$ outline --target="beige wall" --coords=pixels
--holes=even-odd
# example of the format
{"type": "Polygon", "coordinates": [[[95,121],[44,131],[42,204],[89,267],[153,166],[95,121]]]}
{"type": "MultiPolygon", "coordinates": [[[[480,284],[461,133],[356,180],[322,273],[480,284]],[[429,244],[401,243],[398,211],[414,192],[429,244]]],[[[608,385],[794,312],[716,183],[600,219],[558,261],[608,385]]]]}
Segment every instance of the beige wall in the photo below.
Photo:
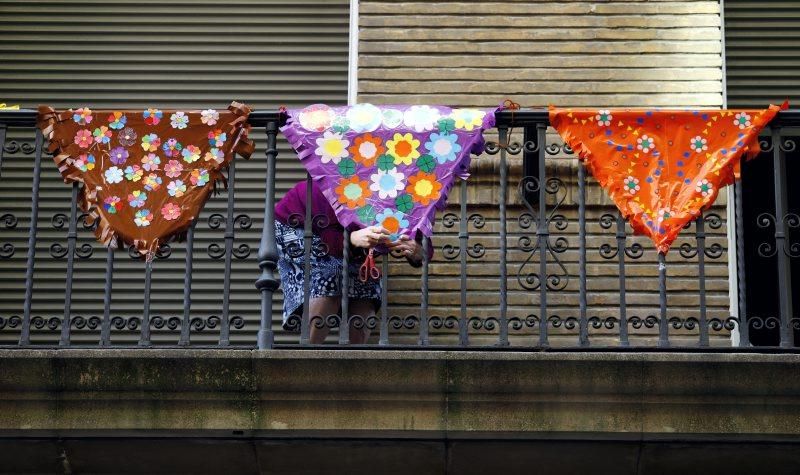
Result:
{"type": "MultiPolygon", "coordinates": [[[[440,103],[465,106],[493,106],[510,97],[524,107],[541,108],[549,105],[595,107],[654,106],[719,108],[722,104],[721,39],[719,5],[717,1],[626,1],[586,2],[564,1],[385,2],[367,0],[360,2],[358,102],[387,103],[440,103]]],[[[473,177],[469,183],[469,213],[482,213],[489,221],[483,229],[470,228],[470,246],[478,241],[487,248],[486,257],[468,262],[468,316],[496,316],[499,299],[498,260],[498,209],[498,186],[497,156],[473,160],[473,177]]],[[[587,202],[589,315],[618,316],[619,297],[616,260],[602,260],[597,249],[604,243],[615,244],[613,230],[600,229],[598,216],[616,209],[591,179],[587,202]]],[[[563,291],[547,293],[549,311],[563,317],[578,316],[577,213],[575,189],[576,162],[561,156],[548,161],[548,175],[561,178],[570,188],[560,212],[570,219],[568,229],[559,232],[551,225],[552,240],[562,236],[569,240],[569,251],[559,256],[570,274],[569,283],[563,291]]],[[[538,255],[525,265],[528,254],[518,248],[518,238],[536,231],[520,229],[517,219],[522,209],[516,190],[521,177],[521,158],[509,156],[509,317],[538,314],[539,294],[522,288],[516,274],[538,269],[538,255]]],[[[699,291],[696,260],[682,258],[677,251],[681,244],[695,245],[693,227],[677,241],[668,257],[669,316],[699,316],[699,291]]],[[[459,315],[459,266],[443,261],[441,246],[459,244],[455,233],[438,224],[436,261],[431,265],[431,315],[459,315]]],[[[644,258],[628,263],[628,317],[659,314],[656,254],[647,239],[633,238],[647,248],[644,258]]],[[[390,315],[418,313],[419,277],[400,264],[393,267],[390,282],[390,315]]],[[[725,317],[729,312],[727,253],[717,260],[706,259],[708,316],[725,317]]],[[[727,246],[725,227],[710,231],[709,242],[727,246]]],[[[456,191],[451,196],[450,205],[458,203],[456,191]]],[[[724,206],[714,211],[725,218],[724,206]]],[[[548,140],[557,140],[551,129],[548,140]]],[[[592,330],[597,338],[603,330],[592,330]]],[[[722,195],[717,204],[726,203],[722,195]]]]}
{"type": "Polygon", "coordinates": [[[625,1],[585,2],[563,1],[382,2],[367,0],[360,2],[359,100],[363,102],[388,103],[392,102],[492,106],[509,97],[528,107],[543,107],[551,103],[563,106],[694,106],[717,107],[722,105],[721,44],[719,5],[717,1],[625,1]]]}

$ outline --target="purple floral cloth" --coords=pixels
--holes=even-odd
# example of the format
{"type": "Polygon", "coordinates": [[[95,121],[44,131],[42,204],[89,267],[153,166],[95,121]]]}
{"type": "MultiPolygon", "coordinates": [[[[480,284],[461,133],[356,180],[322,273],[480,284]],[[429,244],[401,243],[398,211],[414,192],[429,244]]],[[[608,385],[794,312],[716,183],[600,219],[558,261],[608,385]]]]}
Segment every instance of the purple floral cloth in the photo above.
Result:
{"type": "Polygon", "coordinates": [[[390,231],[392,241],[402,235],[415,237],[418,230],[430,237],[436,211],[445,208],[447,194],[457,178],[467,179],[471,154],[481,154],[484,147],[483,131],[494,126],[496,109],[455,109],[444,106],[376,106],[369,104],[337,107],[315,104],[300,110],[289,110],[287,124],[281,130],[295,149],[300,159],[332,207],[340,224],[345,227],[379,225],[390,231]]]}

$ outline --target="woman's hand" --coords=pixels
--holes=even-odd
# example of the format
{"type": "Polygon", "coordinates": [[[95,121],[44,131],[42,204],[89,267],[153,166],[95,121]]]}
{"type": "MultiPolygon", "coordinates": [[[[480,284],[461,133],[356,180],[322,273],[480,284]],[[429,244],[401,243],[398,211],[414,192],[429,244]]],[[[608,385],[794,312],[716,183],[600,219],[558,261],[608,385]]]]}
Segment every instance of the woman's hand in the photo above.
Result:
{"type": "Polygon", "coordinates": [[[353,246],[369,249],[379,244],[388,242],[389,231],[379,226],[371,226],[355,231],[350,234],[350,241],[353,246]]]}
{"type": "Polygon", "coordinates": [[[422,265],[423,255],[423,249],[421,244],[405,235],[401,235],[397,241],[388,243],[385,245],[392,251],[398,252],[402,255],[407,258],[410,264],[415,267],[418,267],[422,265]]]}

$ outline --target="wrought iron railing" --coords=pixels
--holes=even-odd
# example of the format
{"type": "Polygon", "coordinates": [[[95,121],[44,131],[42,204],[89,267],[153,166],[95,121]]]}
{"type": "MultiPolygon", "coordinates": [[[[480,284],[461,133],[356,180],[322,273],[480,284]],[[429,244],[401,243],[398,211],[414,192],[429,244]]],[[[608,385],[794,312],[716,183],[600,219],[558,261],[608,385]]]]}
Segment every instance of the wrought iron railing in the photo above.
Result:
{"type": "MultiPolygon", "coordinates": [[[[78,242],[90,235],[93,225],[77,206],[78,184],[72,187],[71,202],[50,216],[51,231],[65,233],[66,241],[49,245],[49,259],[65,261],[63,314],[41,315],[31,309],[35,293],[48,293],[47,284],[36,279],[41,267],[40,216],[41,168],[51,166],[43,151],[43,136],[36,130],[34,143],[7,139],[7,131],[23,128],[33,135],[35,111],[0,111],[0,185],[5,186],[16,178],[3,176],[3,155],[32,155],[30,213],[24,220],[0,206],[0,237],[28,224],[25,245],[0,238],[0,266],[14,256],[25,256],[24,281],[1,274],[0,291],[22,284],[22,303],[7,301],[0,309],[0,347],[135,347],[204,346],[243,348],[313,348],[309,336],[313,326],[337,331],[328,342],[351,348],[349,330],[367,328],[373,336],[364,347],[377,348],[634,349],[694,348],[704,350],[745,350],[753,348],[751,332],[773,332],[776,339],[758,347],[790,352],[800,327],[800,318],[795,316],[792,271],[797,272],[800,245],[789,233],[800,226],[800,220],[787,184],[787,156],[796,150],[791,128],[800,126],[800,111],[781,111],[762,139],[763,152],[772,156],[773,210],[758,213],[754,224],[771,238],[758,243],[746,241],[747,194],[739,181],[732,190],[733,206],[711,209],[688,226],[676,251],[683,261],[675,263],[632,237],[616,209],[587,201],[587,188],[594,185],[569,148],[547,138],[547,111],[524,110],[499,112],[497,140],[487,142],[487,158],[499,175],[496,203],[481,203],[481,209],[493,208],[491,220],[468,202],[468,182],[461,182],[451,195],[455,204],[439,217],[438,228],[446,238],[431,241],[437,250],[432,261],[425,257],[420,273],[417,312],[404,314],[391,311],[391,255],[381,259],[383,303],[374,315],[352,315],[346,294],[337,315],[309,315],[308,280],[302,315],[293,315],[286,326],[300,334],[281,332],[276,304],[280,296],[274,219],[280,112],[258,111],[250,114],[251,125],[266,134],[264,153],[265,182],[263,217],[236,212],[235,167],[230,168],[224,212],[212,212],[206,221],[209,229],[224,230],[223,244],[213,242],[206,247],[208,256],[223,262],[218,313],[200,317],[192,310],[195,249],[195,226],[188,230],[185,243],[165,243],[152,263],[138,262],[144,279],[141,316],[115,316],[113,287],[120,251],[105,250],[102,297],[95,299],[93,316],[75,315],[72,300],[85,291],[73,288],[73,274],[79,263],[97,257],[96,245],[78,242]],[[172,255],[173,248],[183,249],[183,288],[168,297],[182,300],[183,313],[167,316],[151,313],[152,270],[172,255]],[[748,298],[748,282],[766,277],[746,268],[750,254],[769,260],[778,280],[772,314],[753,307],[759,296],[748,298]],[[717,261],[715,272],[724,267],[725,258],[735,263],[734,303],[711,315],[707,289],[709,261],[717,261]],[[594,277],[590,270],[605,264],[592,264],[595,258],[615,264],[616,274],[604,278],[619,296],[611,314],[591,315],[594,277]],[[448,316],[431,312],[432,264],[450,265],[459,284],[444,291],[451,312],[448,316]],[[490,311],[477,314],[470,304],[474,268],[496,280],[496,301],[488,304],[490,311]],[[261,301],[244,316],[232,312],[231,285],[261,271],[253,280],[261,301]],[[256,266],[243,271],[233,263],[252,255],[249,243],[238,241],[236,232],[261,227],[256,266]],[[637,289],[638,308],[649,307],[653,312],[630,311],[630,284],[642,284],[642,269],[654,269],[652,293],[637,289]],[[671,311],[670,296],[689,293],[697,297],[696,315],[680,316],[671,311]],[[549,163],[554,156],[570,159],[576,172],[574,185],[553,174],[549,163]],[[676,290],[670,290],[669,267],[691,268],[676,290]],[[510,161],[521,156],[522,168],[518,186],[509,186],[510,161]],[[508,297],[522,295],[529,303],[512,307],[508,297]],[[551,299],[561,299],[569,286],[568,304],[549,305],[551,299]],[[489,248],[475,238],[497,240],[489,258],[489,248]],[[723,235],[728,219],[735,218],[735,227],[723,235]],[[696,278],[696,286],[687,291],[683,284],[696,278]],[[513,131],[525,131],[519,141],[513,131]],[[572,218],[563,212],[574,207],[572,218]]],[[[304,219],[304,238],[289,251],[306,257],[327,249],[312,249],[312,224],[327,226],[308,211],[304,219]]],[[[726,274],[715,277],[717,283],[727,280],[726,274]]],[[[351,258],[345,245],[345,267],[351,258]]]]}

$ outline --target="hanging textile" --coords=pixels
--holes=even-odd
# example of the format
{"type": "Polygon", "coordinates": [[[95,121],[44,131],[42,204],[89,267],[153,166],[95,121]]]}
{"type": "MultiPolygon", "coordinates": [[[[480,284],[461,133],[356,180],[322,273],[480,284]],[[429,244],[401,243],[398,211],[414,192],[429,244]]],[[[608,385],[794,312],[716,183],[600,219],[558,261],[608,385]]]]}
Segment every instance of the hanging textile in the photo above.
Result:
{"type": "Polygon", "coordinates": [[[752,158],[760,152],[758,134],[782,108],[774,105],[765,110],[679,110],[627,109],[579,110],[550,108],[550,122],[564,140],[579,156],[631,225],[635,233],[650,236],[660,253],[666,253],[684,226],[713,204],[721,188],[733,182],[739,175],[741,157],[752,158]]]}
{"type": "Polygon", "coordinates": [[[233,101],[227,110],[184,111],[151,109],[139,110],[92,110],[87,107],[59,112],[45,105],[39,108],[38,125],[49,142],[49,147],[65,183],[81,183],[80,207],[94,218],[97,225],[95,231],[98,240],[107,245],[115,245],[118,240],[134,247],[148,259],[152,258],[160,243],[185,230],[200,212],[217,182],[225,179],[220,171],[229,165],[234,152],[246,158],[253,152],[253,143],[247,139],[249,107],[233,101]]]}
{"type": "Polygon", "coordinates": [[[494,126],[496,110],[454,109],[443,106],[377,106],[366,104],[338,107],[316,104],[300,110],[288,111],[288,122],[281,129],[297,153],[300,159],[333,208],[340,224],[346,227],[353,223],[361,227],[376,225],[384,227],[391,233],[390,240],[396,240],[401,235],[415,236],[417,229],[427,236],[431,235],[435,212],[444,208],[447,195],[456,178],[467,179],[471,154],[480,154],[484,148],[483,131],[494,126]]]}

